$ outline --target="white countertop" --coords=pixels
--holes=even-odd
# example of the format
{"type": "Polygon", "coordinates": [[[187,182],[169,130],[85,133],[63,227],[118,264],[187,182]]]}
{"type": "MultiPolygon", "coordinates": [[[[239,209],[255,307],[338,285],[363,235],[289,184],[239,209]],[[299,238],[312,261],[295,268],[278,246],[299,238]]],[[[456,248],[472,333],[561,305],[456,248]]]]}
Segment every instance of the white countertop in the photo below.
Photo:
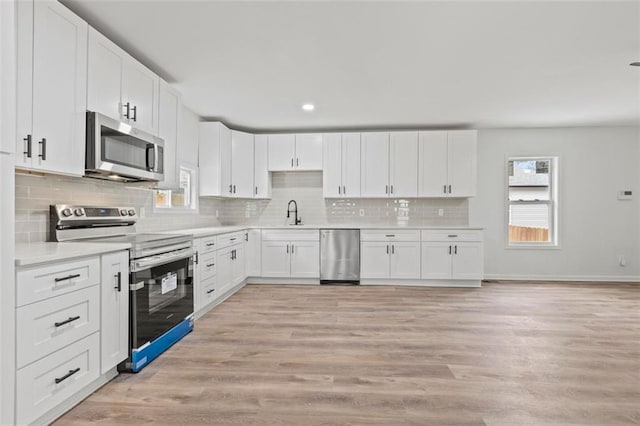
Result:
{"type": "Polygon", "coordinates": [[[61,261],[63,260],[89,256],[130,249],[132,246],[128,243],[110,243],[66,242],[59,243],[53,242],[40,242],[42,243],[21,244],[17,244],[15,248],[15,264],[18,268],[43,263],[61,261]]]}

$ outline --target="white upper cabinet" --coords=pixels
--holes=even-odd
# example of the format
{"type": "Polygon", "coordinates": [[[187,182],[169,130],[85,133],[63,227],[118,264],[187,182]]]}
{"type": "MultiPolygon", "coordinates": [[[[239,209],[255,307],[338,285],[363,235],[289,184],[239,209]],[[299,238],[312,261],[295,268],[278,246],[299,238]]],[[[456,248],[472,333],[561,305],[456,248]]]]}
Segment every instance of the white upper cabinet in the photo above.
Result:
{"type": "Polygon", "coordinates": [[[322,134],[297,134],[295,137],[295,170],[322,170],[323,160],[322,156],[323,148],[322,142],[323,140],[322,134]]]}
{"type": "Polygon", "coordinates": [[[361,134],[361,196],[365,198],[384,197],[389,197],[389,133],[385,132],[368,132],[361,134]]]}
{"type": "Polygon", "coordinates": [[[159,77],[141,64],[116,45],[94,29],[90,27],[89,32],[88,65],[88,110],[98,112],[120,121],[126,122],[139,129],[154,134],[158,134],[158,105],[159,77]]]}
{"type": "Polygon", "coordinates": [[[417,197],[418,193],[418,162],[417,158],[418,150],[418,132],[390,132],[389,163],[389,192],[391,197],[417,197]]]}
{"type": "Polygon", "coordinates": [[[324,197],[329,198],[360,197],[360,133],[328,133],[323,136],[323,191],[324,197]]]}
{"type": "Polygon", "coordinates": [[[254,183],[254,138],[253,134],[232,130],[231,133],[231,174],[232,196],[240,198],[252,198],[255,192],[254,183]]]}
{"type": "Polygon", "coordinates": [[[462,131],[432,131],[420,132],[419,151],[419,182],[418,195],[422,197],[468,197],[475,196],[476,192],[477,133],[475,130],[466,130],[462,131]]]}
{"type": "Polygon", "coordinates": [[[164,142],[164,149],[163,153],[164,165],[164,180],[158,183],[158,187],[173,188],[178,187],[179,177],[177,160],[178,150],[178,127],[181,102],[181,97],[179,92],[172,88],[165,82],[161,79],[159,94],[159,136],[164,142]]]}
{"type": "Polygon", "coordinates": [[[448,183],[450,187],[448,187],[449,196],[456,197],[470,197],[476,195],[477,143],[477,131],[473,130],[467,130],[465,131],[451,131],[448,135],[448,183]]]}
{"type": "Polygon", "coordinates": [[[178,169],[182,166],[193,168],[197,168],[199,164],[199,130],[200,120],[199,116],[181,104],[179,116],[178,135],[177,165],[178,169]]]}
{"type": "Polygon", "coordinates": [[[17,134],[19,139],[17,144],[16,167],[77,176],[84,175],[84,155],[86,116],[87,62],[87,38],[88,24],[57,1],[19,1],[17,5],[17,134]]]}
{"type": "Polygon", "coordinates": [[[268,135],[269,156],[269,171],[289,171],[322,170],[322,155],[323,149],[322,138],[322,134],[276,134],[272,135],[268,135]]]}
{"type": "Polygon", "coordinates": [[[268,168],[268,137],[265,135],[254,135],[254,198],[271,198],[271,177],[268,168]]]}
{"type": "Polygon", "coordinates": [[[229,171],[230,171],[231,139],[231,131],[223,124],[219,122],[203,122],[199,124],[200,133],[199,160],[200,167],[199,170],[199,191],[200,196],[227,196],[231,179],[230,174],[224,178],[225,188],[221,187],[223,182],[221,167],[221,145],[227,147],[225,153],[225,158],[228,154],[229,171]],[[223,189],[227,191],[225,194],[222,193],[223,189]]]}
{"type": "Polygon", "coordinates": [[[290,171],[294,169],[295,165],[295,134],[274,134],[272,135],[268,135],[268,167],[269,171],[290,171]]]}

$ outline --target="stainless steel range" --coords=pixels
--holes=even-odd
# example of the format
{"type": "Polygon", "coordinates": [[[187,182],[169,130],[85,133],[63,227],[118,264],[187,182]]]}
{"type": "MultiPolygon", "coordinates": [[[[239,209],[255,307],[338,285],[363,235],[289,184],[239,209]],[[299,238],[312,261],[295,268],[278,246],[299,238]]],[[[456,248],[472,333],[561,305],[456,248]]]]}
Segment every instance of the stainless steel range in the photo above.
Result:
{"type": "Polygon", "coordinates": [[[138,371],[181,338],[193,329],[193,258],[192,235],[177,235],[136,233],[135,226],[138,216],[134,207],[106,207],[59,205],[51,205],[50,210],[50,241],[74,241],[112,243],[130,243],[130,310],[130,331],[129,335],[130,357],[118,367],[120,371],[138,371]]]}

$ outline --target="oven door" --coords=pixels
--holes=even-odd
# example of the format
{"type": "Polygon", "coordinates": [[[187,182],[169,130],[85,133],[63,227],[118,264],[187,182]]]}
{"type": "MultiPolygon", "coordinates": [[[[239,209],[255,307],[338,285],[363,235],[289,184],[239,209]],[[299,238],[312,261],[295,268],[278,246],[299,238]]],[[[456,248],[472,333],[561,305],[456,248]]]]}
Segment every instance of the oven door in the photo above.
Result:
{"type": "Polygon", "coordinates": [[[193,291],[193,256],[189,256],[132,272],[130,276],[130,287],[131,349],[136,349],[154,340],[181,322],[194,312],[193,291]]]}

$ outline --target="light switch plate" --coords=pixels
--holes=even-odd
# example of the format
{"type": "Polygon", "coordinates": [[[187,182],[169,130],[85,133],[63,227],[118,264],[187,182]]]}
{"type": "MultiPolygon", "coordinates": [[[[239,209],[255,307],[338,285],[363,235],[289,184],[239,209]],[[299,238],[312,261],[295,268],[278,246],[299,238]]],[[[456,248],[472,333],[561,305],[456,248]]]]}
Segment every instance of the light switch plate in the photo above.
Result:
{"type": "Polygon", "coordinates": [[[621,190],[619,191],[618,192],[618,199],[621,200],[632,200],[633,195],[632,190],[621,190]]]}

